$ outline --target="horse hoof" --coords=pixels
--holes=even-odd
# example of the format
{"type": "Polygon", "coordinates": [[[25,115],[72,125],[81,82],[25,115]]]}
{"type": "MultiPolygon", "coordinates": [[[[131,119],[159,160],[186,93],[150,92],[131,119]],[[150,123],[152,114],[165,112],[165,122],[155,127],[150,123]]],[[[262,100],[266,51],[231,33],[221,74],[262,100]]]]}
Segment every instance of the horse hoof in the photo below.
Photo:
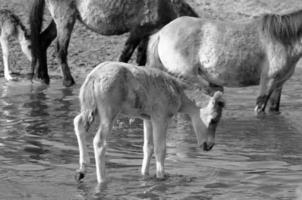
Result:
{"type": "Polygon", "coordinates": [[[32,78],[32,82],[37,82],[41,84],[49,85],[50,81],[49,77],[43,78],[37,77],[39,76],[35,76],[32,78]]]}
{"type": "Polygon", "coordinates": [[[81,171],[77,171],[75,175],[75,180],[78,182],[80,182],[85,176],[86,175],[82,172],[81,171]]]}
{"type": "Polygon", "coordinates": [[[7,76],[4,78],[8,81],[18,81],[18,78],[17,77],[7,76]]]}
{"type": "Polygon", "coordinates": [[[17,82],[19,79],[16,77],[11,77],[13,78],[9,79],[9,81],[12,81],[17,82]]]}
{"type": "Polygon", "coordinates": [[[265,112],[261,110],[255,110],[255,115],[256,117],[260,117],[261,118],[265,116],[265,112]]]}
{"type": "Polygon", "coordinates": [[[164,181],[168,179],[169,177],[169,175],[165,173],[164,175],[160,176],[156,176],[156,180],[159,181],[164,181]]]}
{"type": "Polygon", "coordinates": [[[277,108],[272,108],[272,106],[269,110],[269,114],[276,115],[277,115],[281,114],[280,110],[277,108]]]}
{"type": "Polygon", "coordinates": [[[75,84],[75,80],[74,82],[73,78],[69,79],[67,79],[63,81],[63,85],[67,87],[69,87],[75,84]]]}

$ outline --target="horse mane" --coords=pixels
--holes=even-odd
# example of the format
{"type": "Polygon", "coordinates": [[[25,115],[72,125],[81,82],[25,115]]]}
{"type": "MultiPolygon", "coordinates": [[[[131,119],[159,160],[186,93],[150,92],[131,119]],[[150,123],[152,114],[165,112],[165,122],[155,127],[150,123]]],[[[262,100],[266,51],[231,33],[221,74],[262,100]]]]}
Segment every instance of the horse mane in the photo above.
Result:
{"type": "Polygon", "coordinates": [[[282,15],[276,14],[266,14],[262,16],[262,19],[261,28],[265,35],[284,43],[288,43],[296,40],[300,38],[302,34],[302,10],[299,10],[294,12],[282,15]]]}

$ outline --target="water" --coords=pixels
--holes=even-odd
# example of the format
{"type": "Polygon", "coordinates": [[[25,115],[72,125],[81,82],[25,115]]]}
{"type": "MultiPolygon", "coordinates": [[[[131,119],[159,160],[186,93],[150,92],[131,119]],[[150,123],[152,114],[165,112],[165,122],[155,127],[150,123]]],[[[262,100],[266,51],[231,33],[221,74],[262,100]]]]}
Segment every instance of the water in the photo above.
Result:
{"type": "MultiPolygon", "coordinates": [[[[53,80],[49,88],[24,81],[7,83],[1,77],[0,82],[0,200],[21,199],[54,200],[69,199],[73,200],[96,199],[167,199],[244,200],[255,200],[297,199],[297,194],[302,183],[302,70],[298,69],[294,77],[286,84],[282,99],[282,115],[269,115],[258,118],[254,116],[253,109],[258,87],[253,87],[242,89],[227,89],[225,97],[228,103],[217,131],[216,145],[211,152],[204,152],[196,147],[196,141],[189,122],[181,116],[174,120],[169,130],[168,137],[168,146],[166,163],[167,179],[163,181],[158,181],[154,178],[144,179],[140,176],[140,167],[142,159],[142,123],[138,120],[129,127],[126,119],[121,119],[120,126],[116,125],[109,140],[108,160],[107,165],[108,183],[97,187],[92,149],[90,145],[91,165],[88,169],[87,176],[83,183],[77,183],[74,179],[74,173],[78,166],[78,152],[76,139],[73,130],[73,117],[77,114],[79,109],[77,97],[79,86],[72,88],[65,88],[61,86],[61,80],[53,80]]],[[[87,138],[91,145],[93,129],[87,138]]],[[[150,171],[154,175],[154,159],[150,171]]]]}

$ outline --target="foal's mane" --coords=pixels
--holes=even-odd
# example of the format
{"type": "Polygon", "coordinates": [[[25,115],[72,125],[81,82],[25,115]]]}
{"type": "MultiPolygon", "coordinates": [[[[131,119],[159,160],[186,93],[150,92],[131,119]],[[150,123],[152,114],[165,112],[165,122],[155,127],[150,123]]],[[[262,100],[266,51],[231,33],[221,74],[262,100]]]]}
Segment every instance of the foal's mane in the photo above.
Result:
{"type": "Polygon", "coordinates": [[[167,87],[171,87],[171,86],[178,91],[183,90],[189,89],[190,90],[195,89],[199,89],[201,88],[188,79],[181,75],[180,74],[172,73],[166,70],[162,70],[156,67],[148,67],[146,68],[142,68],[148,76],[145,76],[144,79],[146,82],[154,86],[157,86],[162,87],[161,83],[162,84],[166,85],[167,87]]]}
{"type": "Polygon", "coordinates": [[[261,27],[262,30],[266,36],[269,36],[274,39],[280,41],[284,43],[288,43],[297,40],[302,34],[302,10],[299,10],[294,12],[282,15],[276,14],[266,14],[262,16],[262,20],[261,27]]]}

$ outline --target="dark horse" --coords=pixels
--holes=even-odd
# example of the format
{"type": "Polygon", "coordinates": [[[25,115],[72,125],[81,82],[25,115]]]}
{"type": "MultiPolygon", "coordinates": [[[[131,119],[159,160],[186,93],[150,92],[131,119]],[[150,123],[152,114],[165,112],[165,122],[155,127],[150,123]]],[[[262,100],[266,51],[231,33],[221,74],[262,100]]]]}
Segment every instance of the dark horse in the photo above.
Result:
{"type": "Polygon", "coordinates": [[[166,24],[179,16],[185,15],[197,17],[198,16],[188,4],[182,0],[34,0],[31,6],[30,21],[33,60],[32,61],[32,73],[39,79],[48,84],[49,78],[47,68],[47,48],[56,37],[57,39],[57,57],[62,69],[64,79],[63,83],[66,87],[75,84],[67,62],[68,47],[72,31],[75,23],[77,19],[90,29],[102,35],[116,35],[130,32],[130,36],[127,40],[119,60],[126,63],[129,60],[135,49],[139,44],[138,51],[138,56],[137,61],[139,65],[144,65],[146,61],[146,48],[149,36],[166,24]],[[41,31],[45,1],[52,17],[52,21],[42,33],[41,31]]]}
{"type": "Polygon", "coordinates": [[[260,85],[260,91],[257,100],[255,111],[258,113],[264,112],[268,102],[270,111],[277,112],[279,111],[280,98],[283,84],[289,79],[294,72],[296,64],[302,56],[302,10],[282,15],[272,14],[266,14],[254,19],[247,23],[236,23],[188,17],[177,18],[165,26],[150,38],[148,52],[148,62],[153,63],[152,66],[160,66],[167,71],[184,76],[192,80],[200,81],[200,85],[204,84],[205,79],[210,91],[218,87],[243,87],[255,85],[260,85]]]}

